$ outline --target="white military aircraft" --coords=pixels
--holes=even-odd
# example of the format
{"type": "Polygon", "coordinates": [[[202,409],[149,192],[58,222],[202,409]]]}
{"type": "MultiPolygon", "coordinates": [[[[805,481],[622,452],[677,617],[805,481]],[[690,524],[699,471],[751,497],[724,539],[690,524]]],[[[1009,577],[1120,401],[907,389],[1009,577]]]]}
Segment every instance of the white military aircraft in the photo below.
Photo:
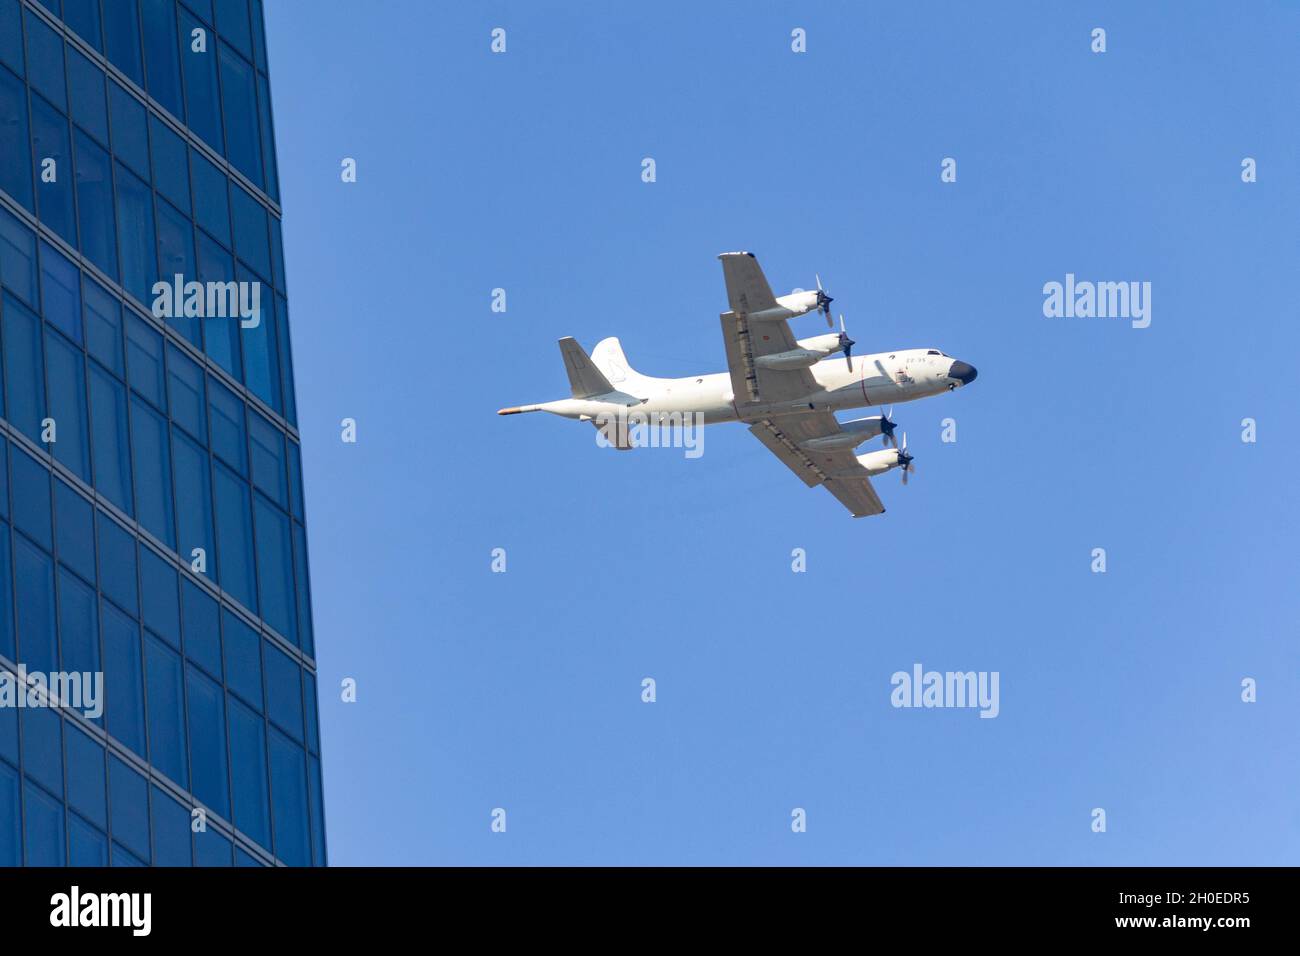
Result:
{"type": "Polygon", "coordinates": [[[589,357],[571,336],[558,341],[573,391],[570,399],[501,409],[501,415],[540,411],[594,423],[620,448],[632,448],[626,428],[611,433],[607,425],[632,418],[649,423],[681,422],[684,416],[700,416],[705,424],[738,421],[749,424],[750,431],[808,486],[823,485],[857,517],[879,514],[885,510],[869,478],[900,467],[904,484],[913,468],[904,433],[902,445],[856,455],[858,445],[879,435],[890,446],[896,426],[887,414],[840,422],[832,414],[840,409],[890,405],[941,394],[973,382],[976,368],[937,349],[919,348],[852,357],[853,345],[840,316],[840,331],[795,341],[787,320],[821,308],[831,326],[830,298],[821,287],[776,298],[754,256],[746,251],[720,254],[731,309],[720,315],[729,372],[679,378],[653,378],[632,370],[617,338],[605,338],[589,357]],[[824,361],[842,351],[845,361],[824,361]]]}

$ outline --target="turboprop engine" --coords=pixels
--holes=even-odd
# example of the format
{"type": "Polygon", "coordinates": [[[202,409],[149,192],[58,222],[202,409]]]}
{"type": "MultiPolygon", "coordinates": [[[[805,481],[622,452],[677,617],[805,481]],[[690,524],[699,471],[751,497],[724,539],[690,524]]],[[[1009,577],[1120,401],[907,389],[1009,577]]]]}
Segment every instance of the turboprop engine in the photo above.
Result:
{"type": "Polygon", "coordinates": [[[908,475],[914,472],[913,457],[907,451],[907,444],[906,433],[904,433],[901,448],[885,449],[857,456],[858,463],[872,476],[882,474],[894,468],[901,468],[903,484],[908,484],[908,475]]]}
{"type": "Polygon", "coordinates": [[[836,434],[810,439],[800,443],[803,448],[812,451],[831,451],[841,449],[851,449],[870,439],[880,435],[884,436],[886,443],[892,443],[895,423],[891,421],[888,414],[869,417],[839,423],[842,432],[836,434]]]}
{"type": "Polygon", "coordinates": [[[828,333],[796,341],[799,348],[779,353],[761,356],[754,359],[755,366],[776,370],[786,370],[810,367],[825,358],[837,352],[843,351],[848,362],[848,369],[852,372],[851,351],[855,342],[849,338],[845,330],[843,316],[840,315],[841,331],[837,333],[828,333]]]}
{"type": "Polygon", "coordinates": [[[783,320],[802,315],[817,309],[821,310],[825,316],[828,327],[832,325],[830,305],[833,300],[822,287],[819,274],[816,278],[817,288],[811,291],[797,291],[775,298],[776,307],[748,313],[749,319],[755,321],[772,321],[783,320]]]}

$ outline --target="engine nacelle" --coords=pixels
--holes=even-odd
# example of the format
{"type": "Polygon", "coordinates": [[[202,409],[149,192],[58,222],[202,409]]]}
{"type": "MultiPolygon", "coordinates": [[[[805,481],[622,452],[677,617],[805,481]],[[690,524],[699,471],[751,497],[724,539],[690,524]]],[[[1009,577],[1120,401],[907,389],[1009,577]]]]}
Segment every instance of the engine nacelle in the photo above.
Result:
{"type": "Polygon", "coordinates": [[[825,357],[841,349],[841,341],[838,333],[828,333],[796,341],[801,348],[819,352],[825,357]]]}
{"type": "Polygon", "coordinates": [[[900,455],[896,449],[884,449],[861,455],[856,457],[859,464],[872,476],[882,474],[901,464],[900,455]]]}
{"type": "Polygon", "coordinates": [[[776,301],[783,309],[788,310],[792,317],[805,314],[819,307],[818,292],[814,291],[794,292],[785,296],[777,297],[776,301]]]}
{"type": "Polygon", "coordinates": [[[811,367],[825,357],[825,353],[801,348],[784,352],[756,357],[753,361],[756,366],[763,368],[775,370],[787,370],[811,367]]]}
{"type": "Polygon", "coordinates": [[[882,434],[883,416],[875,416],[840,423],[842,433],[810,439],[800,443],[803,448],[816,451],[828,451],[847,448],[851,449],[868,440],[882,434]]]}

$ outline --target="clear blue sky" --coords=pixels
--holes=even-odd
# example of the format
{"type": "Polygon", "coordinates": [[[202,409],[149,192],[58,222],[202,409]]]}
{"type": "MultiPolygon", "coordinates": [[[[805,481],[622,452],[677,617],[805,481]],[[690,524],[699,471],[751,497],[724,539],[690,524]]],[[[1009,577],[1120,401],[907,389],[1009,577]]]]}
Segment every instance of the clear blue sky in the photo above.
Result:
{"type": "Polygon", "coordinates": [[[654,4],[268,3],[268,24],[310,534],[332,864],[1296,864],[1300,847],[1297,639],[1297,225],[1300,221],[1299,10],[1292,4],[654,4]],[[915,481],[876,480],[889,514],[854,522],[828,493],[807,489],[738,424],[709,430],[703,457],[597,449],[592,428],[548,416],[497,418],[496,408],[568,395],[556,338],[620,336],[634,367],[656,376],[723,370],[721,251],[754,250],[779,294],[822,275],[862,352],[936,346],[979,367],[971,388],[896,409],[918,459],[915,481]],[[890,675],[920,662],[928,669],[1000,671],[1002,714],[892,709],[890,675]],[[1044,317],[1042,286],[1070,272],[1082,279],[1152,282],[1152,324],[1044,317]],[[338,702],[343,677],[358,680],[358,703],[338,702]],[[340,442],[341,418],[358,420],[358,444],[340,442]],[[505,56],[488,52],[495,26],[509,31],[505,56]],[[359,182],[340,182],[341,158],[357,158],[359,182]],[[489,311],[492,288],[507,288],[508,313],[489,311]],[[1108,550],[1107,574],[1090,573],[1092,548],[1108,550]],[[489,832],[492,808],[507,809],[507,834],[489,832]],[[1108,53],[1091,54],[1089,32],[1106,28],[1108,53]],[[792,28],[806,28],[809,53],[790,52],[792,28]],[[791,833],[791,808],[807,809],[808,833],[791,833]],[[1108,833],[1090,832],[1091,808],[1106,808],[1108,833]],[[957,158],[958,182],[940,183],[940,161],[957,158]],[[494,547],[507,549],[508,573],[489,573],[494,547]],[[1258,680],[1258,703],[1240,701],[1242,678],[1258,680]],[[1245,416],[1258,420],[1258,443],[1239,440],[1245,416]],[[1258,183],[1240,182],[1245,156],[1258,160],[1258,183]],[[958,442],[940,442],[945,416],[958,420],[958,442]],[[658,182],[640,182],[644,156],[656,158],[658,182]],[[791,573],[794,547],[807,550],[808,573],[791,573]],[[640,702],[645,676],[657,680],[658,702],[640,702]]]}

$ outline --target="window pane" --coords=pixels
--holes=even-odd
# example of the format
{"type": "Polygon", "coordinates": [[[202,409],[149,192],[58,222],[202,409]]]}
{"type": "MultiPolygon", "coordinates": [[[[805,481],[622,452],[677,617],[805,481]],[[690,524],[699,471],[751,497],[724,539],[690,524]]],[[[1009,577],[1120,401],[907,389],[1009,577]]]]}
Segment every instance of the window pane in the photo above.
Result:
{"type": "Polygon", "coordinates": [[[29,210],[33,210],[32,169],[30,161],[27,92],[23,83],[7,71],[0,69],[0,155],[5,158],[0,164],[0,187],[29,210]]]}
{"type": "Polygon", "coordinates": [[[63,763],[62,721],[57,710],[52,707],[42,706],[23,709],[20,715],[23,742],[24,772],[58,796],[63,796],[63,763]]]}
{"type": "Polygon", "coordinates": [[[206,411],[206,400],[204,388],[204,374],[199,365],[189,358],[173,345],[167,344],[167,364],[169,380],[169,397],[172,420],[185,429],[194,437],[205,443],[207,438],[206,411]]]}
{"type": "Polygon", "coordinates": [[[288,865],[311,866],[311,855],[308,832],[308,805],[305,758],[302,748],[272,728],[269,733],[276,856],[288,865]]]}
{"type": "Polygon", "coordinates": [[[118,193],[118,242],[120,258],[122,286],[147,308],[151,308],[153,297],[151,291],[157,270],[155,255],[155,237],[152,192],[146,184],[119,164],[115,164],[118,193]]]}
{"type": "Polygon", "coordinates": [[[176,429],[172,429],[175,499],[177,518],[177,550],[182,559],[194,566],[196,549],[201,549],[205,568],[202,572],[215,580],[216,573],[210,476],[208,453],[176,429]]]}
{"type": "Polygon", "coordinates": [[[104,145],[109,144],[105,81],[104,73],[89,60],[69,46],[67,62],[70,86],[72,119],[104,145]]]}
{"type": "Polygon", "coordinates": [[[278,362],[275,345],[271,287],[263,283],[241,265],[238,271],[240,281],[248,283],[249,288],[256,291],[256,302],[250,301],[255,317],[256,324],[245,327],[241,323],[238,327],[244,347],[245,368],[244,383],[256,395],[276,410],[280,410],[278,382],[278,362]]]}
{"type": "Polygon", "coordinates": [[[302,706],[301,670],[294,660],[268,642],[264,649],[265,660],[268,715],[273,722],[297,741],[302,742],[303,711],[302,706]]]}
{"type": "Polygon", "coordinates": [[[64,0],[64,22],[83,39],[98,51],[103,52],[100,27],[99,4],[98,0],[64,0]]]}
{"type": "Polygon", "coordinates": [[[20,76],[25,75],[25,61],[23,49],[23,34],[21,20],[21,9],[18,0],[0,0],[0,62],[9,66],[20,76]]]}
{"type": "Polygon", "coordinates": [[[134,396],[131,400],[134,469],[139,522],[167,546],[174,548],[176,543],[172,509],[172,481],[170,464],[169,429],[165,419],[134,396]]]}
{"type": "Polygon", "coordinates": [[[0,281],[13,293],[32,306],[37,303],[36,241],[34,233],[6,210],[0,207],[0,281]]]}
{"type": "Polygon", "coordinates": [[[31,537],[47,551],[52,550],[50,473],[45,465],[15,447],[12,458],[13,481],[12,486],[14,514],[13,519],[15,526],[31,537]]]}
{"type": "Polygon", "coordinates": [[[33,97],[31,106],[34,166],[37,172],[37,200],[38,214],[44,224],[53,229],[72,246],[78,246],[76,232],[73,197],[74,180],[68,122],[64,116],[39,97],[33,97]]]}
{"type": "Polygon", "coordinates": [[[258,117],[253,68],[222,42],[219,53],[224,124],[227,148],[227,157],[234,166],[258,187],[263,183],[261,146],[259,140],[258,117]]]}
{"type": "Polygon", "coordinates": [[[40,258],[42,277],[42,310],[45,320],[57,328],[78,344],[82,341],[81,330],[80,273],[74,264],[48,243],[41,241],[40,246],[40,258]]]}
{"type": "Polygon", "coordinates": [[[129,515],[133,513],[131,493],[131,473],[127,437],[128,428],[125,390],[123,386],[92,363],[90,374],[90,390],[92,414],[92,440],[95,486],[98,491],[129,515]]]}
{"type": "Polygon", "coordinates": [[[230,690],[236,693],[255,710],[262,711],[262,677],[261,650],[262,640],[259,634],[227,609],[223,609],[222,616],[226,682],[230,690]]]}
{"type": "MultiPolygon", "coordinates": [[[[0,757],[16,766],[19,762],[18,723],[17,707],[0,707],[0,757]]],[[[0,522],[0,545],[8,545],[8,532],[6,527],[0,522]]],[[[7,551],[0,561],[0,569],[7,568],[7,551]]],[[[8,594],[4,584],[0,583],[0,593],[8,594]]],[[[5,654],[12,659],[13,655],[10,648],[5,654]]],[[[2,672],[7,676],[11,673],[6,669],[2,672]]]]}
{"type": "MultiPolygon", "coordinates": [[[[69,672],[94,674],[100,672],[99,635],[96,595],[92,587],[63,567],[58,569],[60,637],[62,656],[62,669],[69,672]]],[[[94,715],[89,719],[96,720],[101,715],[94,715]]],[[[102,699],[96,703],[102,705],[102,699]]]]}
{"type": "Polygon", "coordinates": [[[174,567],[148,547],[140,547],[143,622],[145,626],[176,647],[180,647],[180,607],[178,595],[178,575],[174,567]]]}
{"type": "Polygon", "coordinates": [[[138,614],[136,557],[136,538],[100,511],[97,516],[100,568],[99,583],[103,593],[134,617],[138,614]]]}
{"type": "Polygon", "coordinates": [[[194,835],[194,848],[195,856],[194,865],[202,867],[232,867],[232,846],[230,841],[211,827],[194,835]]]}
{"type": "Polygon", "coordinates": [[[232,184],[231,196],[236,252],[241,261],[246,264],[265,279],[271,275],[267,212],[263,206],[241,187],[232,184]]]}
{"type": "Polygon", "coordinates": [[[253,575],[253,548],[251,514],[248,485],[222,465],[214,464],[214,496],[218,539],[219,579],[222,588],[255,614],[258,610],[256,586],[253,575]]]}
{"type": "Polygon", "coordinates": [[[186,6],[201,18],[203,22],[210,25],[215,23],[214,18],[212,0],[184,0],[186,6]]]}
{"type": "Polygon", "coordinates": [[[55,488],[57,543],[57,554],[60,561],[82,576],[88,582],[94,582],[96,578],[95,563],[95,544],[92,505],[61,480],[55,479],[55,488]]]}
{"type": "Polygon", "coordinates": [[[220,635],[219,612],[217,603],[198,586],[187,580],[183,580],[184,647],[187,658],[206,670],[210,675],[220,680],[223,673],[220,635]]]}
{"type": "MultiPolygon", "coordinates": [[[[87,421],[84,353],[57,335],[49,333],[46,340],[49,375],[49,413],[57,425],[56,441],[52,443],[53,456],[88,484],[91,479],[87,421]]],[[[80,318],[80,305],[78,301],[77,311],[78,323],[80,318]]]]}
{"type": "Polygon", "coordinates": [[[304,670],[302,674],[303,682],[307,744],[309,752],[319,752],[319,732],[318,723],[316,679],[309,671],[304,670]]]}
{"type": "MultiPolygon", "coordinates": [[[[174,287],[177,275],[181,276],[182,288],[185,282],[194,280],[196,274],[194,254],[194,231],[190,220],[168,203],[160,200],[157,204],[158,218],[158,277],[174,287]]],[[[198,317],[185,314],[183,294],[178,301],[173,301],[170,313],[165,315],[165,321],[196,346],[201,345],[200,321],[198,317]]],[[[156,317],[160,313],[155,309],[153,313],[156,317]]]]}
{"type": "Polygon", "coordinates": [[[220,170],[196,150],[191,150],[195,216],[197,223],[227,246],[231,245],[228,194],[228,179],[220,170]]]}
{"type": "Polygon", "coordinates": [[[51,671],[58,670],[53,563],[50,557],[30,543],[22,535],[14,535],[14,558],[17,599],[17,634],[19,659],[32,671],[51,671]]]}
{"type": "Polygon", "coordinates": [[[300,446],[291,438],[287,439],[289,471],[289,492],[291,504],[291,510],[294,517],[301,521],[304,517],[304,511],[301,482],[301,453],[300,446]]]}
{"type": "Polygon", "coordinates": [[[121,378],[124,374],[122,335],[121,306],[117,299],[95,281],[87,278],[84,284],[85,304],[84,317],[87,345],[90,354],[111,371],[121,378]]]}
{"type": "Polygon", "coordinates": [[[218,814],[228,819],[230,815],[226,752],[226,728],[224,698],[221,687],[191,666],[186,668],[187,680],[190,753],[193,778],[192,792],[198,800],[218,814]]]}
{"type": "Polygon", "coordinates": [[[90,820],[102,827],[107,825],[107,809],[105,793],[105,760],[104,747],[70,724],[66,736],[69,803],[90,820]]]}
{"type": "MultiPolygon", "coordinates": [[[[140,639],[138,625],[111,605],[104,602],[101,609],[104,650],[104,688],[106,727],[107,731],[141,757],[145,758],[143,677],[141,661],[140,639]]],[[[117,797],[113,796],[113,810],[115,822],[117,814],[117,797]]],[[[114,836],[118,836],[115,823],[114,836]]]]}
{"type": "Polygon", "coordinates": [[[153,790],[153,832],[155,853],[154,866],[187,867],[193,865],[190,838],[190,814],[184,807],[155,786],[153,790]]]}
{"type": "MultiPolygon", "coordinates": [[[[145,860],[149,860],[149,840],[148,789],[145,779],[117,758],[109,756],[109,769],[111,822],[113,840],[131,850],[145,860]]],[[[115,856],[114,865],[119,865],[115,856]]]]}
{"type": "MultiPolygon", "coordinates": [[[[11,583],[10,532],[8,526],[0,521],[0,607],[13,608],[13,597],[11,583]]],[[[0,652],[12,661],[17,657],[15,638],[11,613],[0,614],[0,652]]],[[[4,715],[0,713],[0,731],[4,725],[4,715]]]]}
{"type": "Polygon", "coordinates": [[[247,474],[244,416],[245,405],[236,395],[213,378],[209,382],[209,395],[213,453],[242,474],[247,474]]]}
{"type": "Polygon", "coordinates": [[[19,794],[19,778],[17,772],[0,762],[0,866],[15,867],[22,865],[21,816],[21,800],[19,794]]]}
{"type": "Polygon", "coordinates": [[[283,398],[284,416],[291,424],[296,424],[296,402],[294,390],[287,303],[283,296],[275,295],[275,307],[276,332],[280,359],[281,385],[283,398]]]}
{"type": "Polygon", "coordinates": [[[293,528],[295,563],[297,570],[296,580],[298,599],[297,603],[300,641],[301,648],[304,654],[314,657],[314,640],[308,583],[309,577],[305,533],[302,525],[294,523],[293,528]]]}
{"type": "Polygon", "coordinates": [[[259,106],[259,115],[264,157],[265,175],[265,191],[274,201],[279,202],[277,161],[274,145],[269,88],[265,75],[258,74],[257,79],[257,86],[259,106]]]}
{"type": "Polygon", "coordinates": [[[118,844],[114,842],[111,847],[110,853],[111,867],[144,867],[146,864],[133,855],[128,852],[118,844]]]}
{"type": "Polygon", "coordinates": [[[72,866],[103,867],[108,865],[107,839],[105,835],[91,826],[75,814],[68,814],[70,862],[72,866]]]}
{"type": "Polygon", "coordinates": [[[149,163],[145,108],[121,86],[115,82],[109,82],[109,100],[112,128],[112,146],[116,158],[124,162],[142,176],[149,177],[149,163]]]}
{"type": "Polygon", "coordinates": [[[190,196],[186,145],[171,128],[156,117],[150,116],[150,137],[155,189],[188,215],[190,208],[190,196]]]}
{"type": "MultiPolygon", "coordinates": [[[[214,302],[214,309],[207,312],[207,317],[203,320],[205,352],[236,379],[241,377],[241,358],[239,350],[239,322],[234,316],[239,314],[238,301],[232,305],[228,296],[214,302]]],[[[201,231],[198,236],[199,280],[205,283],[231,283],[236,279],[232,257],[226,250],[201,231]]]]}
{"type": "Polygon", "coordinates": [[[188,114],[187,125],[219,153],[224,154],[224,144],[218,99],[216,42],[210,31],[186,10],[180,10],[181,26],[180,47],[188,114]],[[194,50],[194,33],[195,29],[203,29],[205,36],[204,50],[194,50]]]}
{"type": "Polygon", "coordinates": [[[265,848],[271,849],[266,764],[265,726],[262,718],[231,697],[228,703],[229,710],[230,744],[233,786],[234,822],[237,827],[265,848]]]}
{"type": "Polygon", "coordinates": [[[109,60],[139,85],[144,83],[141,62],[139,26],[135,0],[112,0],[114,8],[111,15],[104,19],[104,28],[106,51],[109,60]]]}
{"type": "Polygon", "coordinates": [[[150,759],[154,766],[184,788],[188,789],[189,782],[186,770],[185,733],[185,719],[180,656],[152,636],[146,636],[146,683],[148,690],[148,716],[150,759]]]}
{"type": "Polygon", "coordinates": [[[163,336],[144,320],[128,311],[126,326],[128,379],[132,389],[158,408],[165,409],[165,380],[163,356],[163,336]]]}
{"type": "Polygon", "coordinates": [[[65,866],[63,805],[29,782],[24,782],[24,801],[26,866],[65,866]]]}
{"type": "Polygon", "coordinates": [[[6,400],[6,418],[36,443],[41,441],[41,419],[45,417],[44,383],[40,325],[35,314],[18,303],[12,296],[5,293],[3,303],[3,329],[6,400]]]}
{"type": "Polygon", "coordinates": [[[285,436],[263,416],[250,408],[248,414],[252,477],[255,486],[282,507],[286,507],[286,474],[284,448],[285,436]]]}
{"type": "Polygon", "coordinates": [[[215,0],[216,25],[221,37],[229,42],[251,61],[253,55],[252,51],[248,4],[247,0],[215,0]]]}
{"type": "Polygon", "coordinates": [[[271,229],[271,252],[273,276],[275,287],[282,291],[286,290],[287,285],[286,281],[283,248],[282,224],[279,218],[272,214],[269,218],[271,229]]]}
{"type": "Polygon", "coordinates": [[[76,193],[82,252],[97,266],[113,279],[118,276],[114,204],[109,155],[81,131],[77,130],[74,137],[76,152],[76,193]]]}
{"type": "Polygon", "coordinates": [[[288,640],[297,643],[292,543],[289,519],[285,513],[269,503],[260,495],[254,495],[257,542],[257,563],[260,588],[261,613],[266,622],[288,640]]]}
{"type": "Polygon", "coordinates": [[[142,21],[148,91],[161,105],[183,122],[184,116],[180,83],[180,72],[176,32],[175,7],[173,0],[141,0],[142,21]]]}
{"type": "Polygon", "coordinates": [[[62,110],[66,110],[67,106],[64,72],[63,43],[59,35],[40,18],[28,10],[25,18],[26,22],[28,65],[28,76],[33,88],[41,92],[62,110]]]}

